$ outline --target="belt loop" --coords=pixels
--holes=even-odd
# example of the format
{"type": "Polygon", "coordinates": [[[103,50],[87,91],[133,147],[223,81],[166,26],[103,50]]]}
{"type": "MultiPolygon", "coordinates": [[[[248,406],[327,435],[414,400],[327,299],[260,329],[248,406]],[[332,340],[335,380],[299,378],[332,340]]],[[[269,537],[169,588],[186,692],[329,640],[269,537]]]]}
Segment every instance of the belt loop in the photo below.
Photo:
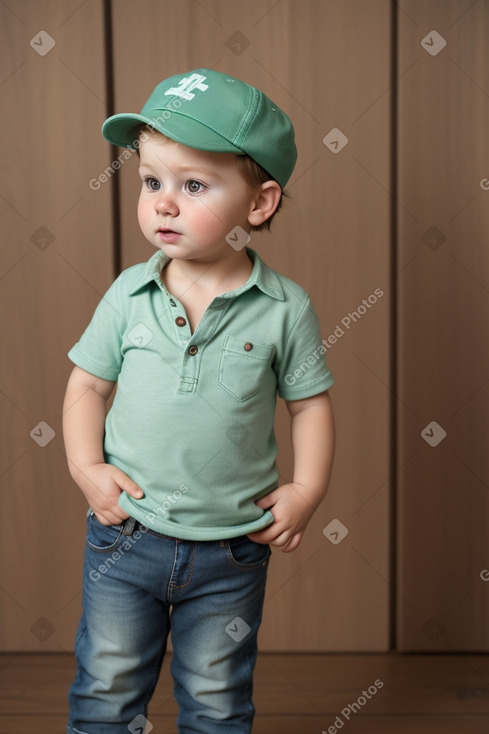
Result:
{"type": "Polygon", "coordinates": [[[136,523],[136,519],[132,517],[130,517],[124,522],[123,533],[124,534],[130,536],[133,534],[136,523]]]}

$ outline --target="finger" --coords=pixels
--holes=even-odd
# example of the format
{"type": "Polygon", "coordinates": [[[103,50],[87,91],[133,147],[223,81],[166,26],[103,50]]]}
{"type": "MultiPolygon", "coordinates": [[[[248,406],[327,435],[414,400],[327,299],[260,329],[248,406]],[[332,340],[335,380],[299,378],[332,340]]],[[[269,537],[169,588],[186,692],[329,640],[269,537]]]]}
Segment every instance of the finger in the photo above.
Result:
{"type": "Polygon", "coordinates": [[[102,525],[106,526],[120,524],[119,519],[114,515],[110,513],[106,512],[102,514],[94,511],[95,515],[97,519],[102,525]]]}
{"type": "Polygon", "coordinates": [[[248,538],[254,542],[261,544],[268,544],[269,541],[267,540],[263,537],[264,531],[258,531],[254,533],[252,533],[247,535],[248,538]]]}
{"type": "Polygon", "coordinates": [[[269,541],[270,544],[278,548],[283,549],[287,544],[288,540],[280,537],[273,539],[269,541]]]}
{"type": "Polygon", "coordinates": [[[296,534],[281,548],[282,552],[286,553],[294,551],[299,545],[301,541],[302,535],[303,534],[296,534]]]}
{"type": "Polygon", "coordinates": [[[282,549],[286,547],[291,541],[294,536],[290,536],[290,532],[288,529],[281,532],[276,532],[274,538],[269,542],[273,545],[282,549]]]}
{"type": "Polygon", "coordinates": [[[271,507],[276,503],[275,492],[273,491],[256,501],[255,504],[262,509],[265,509],[271,507]]]}
{"type": "Polygon", "coordinates": [[[119,524],[123,522],[128,519],[130,515],[121,508],[117,507],[115,507],[112,513],[113,518],[114,516],[114,522],[111,524],[119,524]]]}
{"type": "Polygon", "coordinates": [[[258,543],[267,544],[271,543],[283,532],[281,528],[277,526],[277,522],[273,522],[265,528],[249,535],[250,539],[258,543]]]}
{"type": "Polygon", "coordinates": [[[114,466],[115,471],[112,475],[113,479],[122,490],[132,497],[136,499],[140,499],[144,494],[143,490],[126,474],[121,470],[114,466]]]}
{"type": "Polygon", "coordinates": [[[104,525],[119,525],[127,519],[128,519],[129,515],[124,511],[120,508],[115,507],[111,510],[107,510],[99,513],[95,512],[98,520],[104,525]]]}
{"type": "Polygon", "coordinates": [[[280,532],[273,528],[269,527],[264,530],[249,535],[248,537],[255,542],[263,544],[270,544],[275,545],[276,538],[280,536],[280,532]]]}

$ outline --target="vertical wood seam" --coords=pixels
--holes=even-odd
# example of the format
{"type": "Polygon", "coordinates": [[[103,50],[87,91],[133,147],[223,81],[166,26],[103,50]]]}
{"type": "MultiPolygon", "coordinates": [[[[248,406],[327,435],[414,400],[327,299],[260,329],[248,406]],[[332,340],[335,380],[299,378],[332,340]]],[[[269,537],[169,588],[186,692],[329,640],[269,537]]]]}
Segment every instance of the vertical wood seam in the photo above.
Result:
{"type": "MultiPolygon", "coordinates": [[[[106,100],[106,112],[107,118],[115,113],[115,90],[114,67],[113,38],[113,22],[111,0],[103,0],[104,30],[105,78],[106,100]]],[[[111,211],[112,233],[112,257],[113,279],[119,275],[121,268],[121,218],[120,213],[121,204],[119,175],[111,176],[109,184],[111,189],[111,211]]],[[[117,147],[111,144],[110,149],[111,161],[117,160],[117,147]]]]}
{"type": "Polygon", "coordinates": [[[390,188],[391,192],[390,207],[390,321],[389,325],[390,359],[390,377],[391,391],[389,411],[390,433],[389,460],[390,487],[389,496],[389,537],[390,577],[389,628],[389,645],[392,650],[397,649],[397,614],[398,530],[398,493],[397,470],[398,446],[398,415],[397,406],[398,384],[398,280],[397,276],[398,260],[398,227],[397,206],[398,184],[398,90],[397,86],[398,64],[398,9],[396,0],[391,0],[391,49],[390,69],[391,77],[390,119],[390,188]]]}

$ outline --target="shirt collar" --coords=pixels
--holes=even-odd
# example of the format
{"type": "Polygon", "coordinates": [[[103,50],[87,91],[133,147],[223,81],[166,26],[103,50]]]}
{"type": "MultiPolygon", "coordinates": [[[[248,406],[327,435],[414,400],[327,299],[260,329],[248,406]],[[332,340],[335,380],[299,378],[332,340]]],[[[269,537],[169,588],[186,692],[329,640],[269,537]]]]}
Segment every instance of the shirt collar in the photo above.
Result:
{"type": "MultiPolygon", "coordinates": [[[[233,298],[250,289],[254,286],[258,287],[262,292],[269,296],[278,300],[285,300],[283,288],[277,273],[267,266],[255,251],[247,247],[246,250],[253,263],[253,267],[252,272],[247,282],[242,286],[221,296],[225,298],[233,298]]],[[[154,281],[161,288],[166,290],[160,276],[163,267],[171,258],[161,251],[156,251],[148,261],[144,270],[138,280],[129,291],[129,295],[133,295],[154,281]]]]}

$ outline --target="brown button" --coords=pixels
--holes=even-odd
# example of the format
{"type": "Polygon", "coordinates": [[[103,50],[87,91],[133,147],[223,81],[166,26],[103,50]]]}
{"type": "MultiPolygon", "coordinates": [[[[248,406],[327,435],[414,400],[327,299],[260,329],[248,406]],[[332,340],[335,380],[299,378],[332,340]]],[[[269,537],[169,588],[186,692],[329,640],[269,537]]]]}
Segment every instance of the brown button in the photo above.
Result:
{"type": "Polygon", "coordinates": [[[187,322],[186,321],[184,317],[180,316],[178,316],[175,320],[176,325],[180,327],[181,327],[185,326],[187,322]]]}
{"type": "Polygon", "coordinates": [[[198,347],[194,345],[192,345],[189,349],[188,351],[190,355],[194,356],[198,351],[198,347]]]}
{"type": "Polygon", "coordinates": [[[249,342],[248,342],[244,345],[244,349],[247,351],[251,351],[253,348],[253,344],[249,342]]]}

